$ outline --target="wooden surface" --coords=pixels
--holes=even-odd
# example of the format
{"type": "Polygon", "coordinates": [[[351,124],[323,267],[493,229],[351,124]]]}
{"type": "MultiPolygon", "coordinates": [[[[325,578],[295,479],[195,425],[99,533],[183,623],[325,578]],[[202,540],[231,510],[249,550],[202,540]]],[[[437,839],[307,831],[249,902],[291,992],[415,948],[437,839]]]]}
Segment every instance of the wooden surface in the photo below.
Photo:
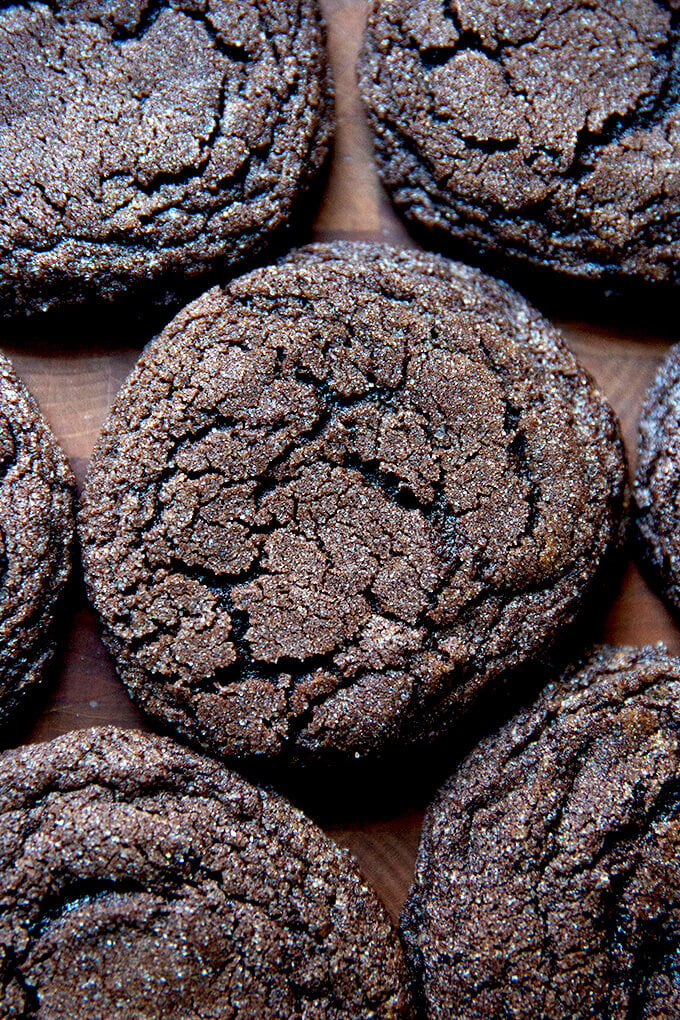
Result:
{"type": "MultiPolygon", "coordinates": [[[[72,462],[80,485],[100,426],[117,391],[152,332],[106,314],[106,322],[67,319],[60,325],[18,325],[0,335],[0,342],[41,407],[72,462]]],[[[297,778],[291,786],[288,776],[268,777],[279,783],[342,844],[351,849],[392,914],[397,915],[410,883],[424,805],[438,781],[455,760],[456,748],[448,748],[434,771],[407,759],[400,768],[328,777],[321,775],[297,778]]],[[[619,414],[632,463],[638,414],[644,391],[669,345],[675,341],[668,305],[646,296],[625,306],[597,294],[583,300],[564,284],[549,287],[519,276],[512,281],[561,327],[568,342],[599,383],[619,414]]],[[[309,209],[310,235],[320,238],[338,237],[371,238],[412,245],[381,189],[374,168],[369,135],[354,81],[354,69],[365,17],[365,0],[321,0],[328,22],[329,50],[336,82],[337,132],[331,170],[319,210],[309,209]]],[[[47,739],[70,729],[105,723],[145,727],[142,717],[129,700],[99,639],[96,622],[76,585],[72,619],[51,692],[40,715],[25,731],[12,733],[10,743],[47,739]]],[[[631,562],[596,637],[611,641],[634,644],[662,641],[680,654],[680,632],[631,562]]]]}

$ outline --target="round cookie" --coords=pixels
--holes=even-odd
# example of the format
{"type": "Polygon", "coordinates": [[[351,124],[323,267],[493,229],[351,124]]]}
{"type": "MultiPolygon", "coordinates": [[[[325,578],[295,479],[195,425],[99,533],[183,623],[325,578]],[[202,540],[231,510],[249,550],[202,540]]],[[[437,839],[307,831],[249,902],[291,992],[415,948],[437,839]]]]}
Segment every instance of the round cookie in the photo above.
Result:
{"type": "Polygon", "coordinates": [[[439,231],[444,244],[450,237],[504,259],[517,259],[580,277],[680,282],[680,91],[679,6],[676,0],[598,0],[516,0],[373,0],[360,67],[360,89],[371,119],[380,176],[399,210],[413,226],[439,231]]]}
{"type": "Polygon", "coordinates": [[[641,415],[638,446],[638,461],[634,491],[636,506],[636,523],[641,554],[655,584],[676,613],[680,613],[680,344],[670,350],[646,396],[641,415]]]}
{"type": "Polygon", "coordinates": [[[159,737],[108,728],[70,733],[51,742],[6,753],[0,759],[0,1011],[4,1017],[117,1017],[121,1020],[253,1018],[259,1020],[344,1020],[348,1017],[407,1018],[412,1016],[406,967],[396,931],[381,904],[360,875],[353,859],[283,798],[257,788],[214,763],[159,737]]]}
{"type": "Polygon", "coordinates": [[[329,107],[330,83],[325,63],[323,31],[316,0],[57,0],[53,3],[0,5],[0,61],[4,86],[0,93],[0,178],[4,199],[0,215],[0,313],[29,312],[88,299],[107,300],[152,285],[178,287],[194,276],[256,256],[289,220],[327,154],[332,123],[329,107]]]}
{"type": "Polygon", "coordinates": [[[579,669],[547,688],[536,703],[475,749],[440,793],[426,816],[413,886],[402,917],[402,931],[427,1018],[482,1020],[493,1017],[533,1020],[631,1020],[674,1020],[680,1013],[680,746],[680,662],[660,647],[639,649],[601,648],[579,669]]]}
{"type": "Polygon", "coordinates": [[[17,377],[9,360],[0,354],[0,729],[15,718],[21,703],[35,692],[43,680],[54,655],[57,637],[56,630],[60,605],[71,572],[71,556],[75,530],[74,497],[75,484],[68,462],[33,399],[17,377]]]}
{"type": "Polygon", "coordinates": [[[430,255],[365,244],[316,245],[209,292],[184,310],[147,349],[117,398],[93,454],[80,519],[86,582],[120,674],[137,702],[153,719],[220,754],[307,757],[338,753],[360,757],[399,743],[429,741],[451,726],[499,676],[539,655],[574,618],[600,575],[603,560],[619,536],[625,478],[624,457],[614,414],[551,326],[510,289],[466,267],[430,255]]]}

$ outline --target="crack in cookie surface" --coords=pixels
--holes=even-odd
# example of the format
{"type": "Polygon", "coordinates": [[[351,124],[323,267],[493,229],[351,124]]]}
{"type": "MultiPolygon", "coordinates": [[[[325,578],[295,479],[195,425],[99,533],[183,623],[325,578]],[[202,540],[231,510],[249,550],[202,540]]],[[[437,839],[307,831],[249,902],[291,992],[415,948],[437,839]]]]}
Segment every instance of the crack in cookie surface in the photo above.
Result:
{"type": "Polygon", "coordinates": [[[300,754],[330,751],[369,753],[397,740],[431,739],[451,716],[464,712],[484,684],[537,653],[578,611],[618,534],[625,470],[615,417],[555,333],[512,292],[475,272],[433,257],[368,245],[315,246],[209,293],[184,311],[148,349],[118,400],[94,455],[81,518],[87,581],[121,674],[146,710],[223,753],[300,754]]]}
{"type": "Polygon", "coordinates": [[[12,310],[41,307],[95,295],[101,299],[181,273],[192,275],[255,255],[288,218],[326,155],[330,131],[329,88],[320,19],[315,0],[259,0],[253,3],[218,0],[159,0],[113,4],[64,1],[0,7],[0,56],[4,76],[0,92],[0,170],[4,199],[0,215],[0,306],[12,310]]]}
{"type": "Polygon", "coordinates": [[[600,648],[494,736],[482,742],[440,792],[426,816],[413,886],[400,923],[429,1017],[476,1020],[495,1015],[556,1020],[597,1017],[612,1020],[666,1020],[676,1016],[680,1003],[678,972],[680,881],[677,865],[680,836],[680,757],[677,738],[680,701],[680,662],[658,647],[642,649],[600,648]]]}
{"type": "Polygon", "coordinates": [[[323,1016],[336,1020],[352,1015],[404,1020],[412,1015],[406,970],[397,935],[384,909],[363,881],[352,859],[280,796],[260,790],[215,764],[157,737],[111,729],[82,731],[0,757],[0,1010],[3,1016],[38,1018],[115,1016],[128,1020],[174,1017],[192,1020],[323,1016]]]}
{"type": "Polygon", "coordinates": [[[680,609],[680,547],[678,495],[680,491],[680,350],[676,345],[669,352],[647,393],[641,415],[638,442],[638,461],[634,491],[636,506],[636,522],[641,554],[653,577],[653,581],[677,614],[680,609]]]}
{"type": "Polygon", "coordinates": [[[56,625],[61,602],[71,571],[71,556],[75,533],[74,506],[74,481],[68,462],[33,400],[17,377],[9,360],[0,355],[0,727],[14,719],[23,701],[37,690],[54,655],[56,644],[56,625]]]}
{"type": "Polygon", "coordinates": [[[361,90],[372,121],[380,173],[397,206],[412,222],[467,241],[479,250],[518,258],[585,277],[631,277],[677,283],[680,248],[678,168],[679,164],[680,39],[677,4],[642,0],[629,3],[561,0],[555,3],[505,3],[494,0],[373,0],[360,69],[361,90]]]}

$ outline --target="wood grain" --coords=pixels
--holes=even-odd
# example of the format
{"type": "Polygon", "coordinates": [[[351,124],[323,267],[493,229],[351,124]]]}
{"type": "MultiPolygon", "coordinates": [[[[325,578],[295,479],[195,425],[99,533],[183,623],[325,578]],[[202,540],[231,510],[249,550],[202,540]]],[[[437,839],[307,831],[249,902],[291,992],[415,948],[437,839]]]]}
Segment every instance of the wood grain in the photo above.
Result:
{"type": "MultiPolygon", "coordinates": [[[[60,325],[19,324],[0,336],[1,345],[36,398],[72,462],[80,485],[99,429],[117,391],[152,332],[148,326],[107,315],[105,324],[95,317],[66,317],[60,325]]],[[[325,777],[298,777],[290,787],[289,777],[274,777],[340,842],[357,856],[365,873],[394,915],[398,913],[410,883],[424,804],[443,771],[429,770],[404,756],[403,768],[325,777]]],[[[318,210],[307,209],[308,228],[301,222],[300,236],[367,238],[413,245],[382,191],[375,172],[369,134],[355,84],[355,64],[365,20],[364,0],[321,0],[328,24],[328,42],[337,93],[337,133],[328,181],[318,210]]],[[[668,309],[645,306],[625,308],[601,295],[582,300],[568,287],[543,288],[542,284],[519,275],[512,281],[560,325],[566,338],[619,413],[631,463],[634,457],[636,427],[643,393],[675,335],[668,309]]],[[[25,730],[10,734],[10,742],[47,739],[70,729],[108,722],[145,728],[144,721],[118,682],[78,583],[74,586],[72,619],[51,693],[39,717],[25,730]]],[[[680,654],[680,631],[631,562],[624,573],[618,593],[611,592],[612,605],[597,636],[605,640],[634,644],[663,641],[680,654]]],[[[453,766],[457,748],[450,748],[449,767],[453,766]]]]}

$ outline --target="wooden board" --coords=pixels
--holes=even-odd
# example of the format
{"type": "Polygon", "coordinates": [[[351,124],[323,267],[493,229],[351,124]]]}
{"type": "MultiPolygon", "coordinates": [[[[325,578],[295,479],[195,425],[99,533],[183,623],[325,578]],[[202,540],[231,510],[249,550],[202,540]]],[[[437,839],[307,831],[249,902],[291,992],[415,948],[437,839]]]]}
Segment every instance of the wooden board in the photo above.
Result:
{"type": "MultiPolygon", "coordinates": [[[[68,320],[60,326],[18,325],[0,335],[0,343],[35,396],[66,451],[82,484],[89,456],[101,424],[118,389],[151,333],[106,315],[107,322],[68,320]]],[[[403,771],[374,769],[367,773],[297,778],[291,794],[342,844],[351,849],[393,915],[397,915],[410,884],[424,806],[435,784],[453,765],[457,750],[446,749],[436,769],[414,764],[405,756],[403,771]]],[[[310,209],[308,236],[366,238],[413,244],[380,188],[374,167],[369,134],[355,84],[355,65],[365,18],[365,0],[322,0],[328,24],[329,48],[336,83],[338,124],[331,171],[319,210],[310,209]]],[[[667,309],[645,306],[624,309],[603,297],[579,305],[570,289],[558,287],[548,293],[521,277],[512,281],[562,327],[568,342],[600,384],[620,416],[631,462],[639,410],[644,391],[669,345],[676,339],[667,309]],[[589,311],[574,319],[580,307],[589,311]]],[[[96,622],[77,585],[73,619],[56,672],[55,684],[42,712],[26,731],[11,734],[11,743],[47,739],[68,730],[107,722],[145,728],[144,720],[128,698],[99,639],[96,622]]],[[[622,643],[664,642],[680,654],[680,632],[631,562],[625,572],[619,591],[595,637],[622,643]]],[[[290,786],[285,775],[274,779],[290,786]]]]}

